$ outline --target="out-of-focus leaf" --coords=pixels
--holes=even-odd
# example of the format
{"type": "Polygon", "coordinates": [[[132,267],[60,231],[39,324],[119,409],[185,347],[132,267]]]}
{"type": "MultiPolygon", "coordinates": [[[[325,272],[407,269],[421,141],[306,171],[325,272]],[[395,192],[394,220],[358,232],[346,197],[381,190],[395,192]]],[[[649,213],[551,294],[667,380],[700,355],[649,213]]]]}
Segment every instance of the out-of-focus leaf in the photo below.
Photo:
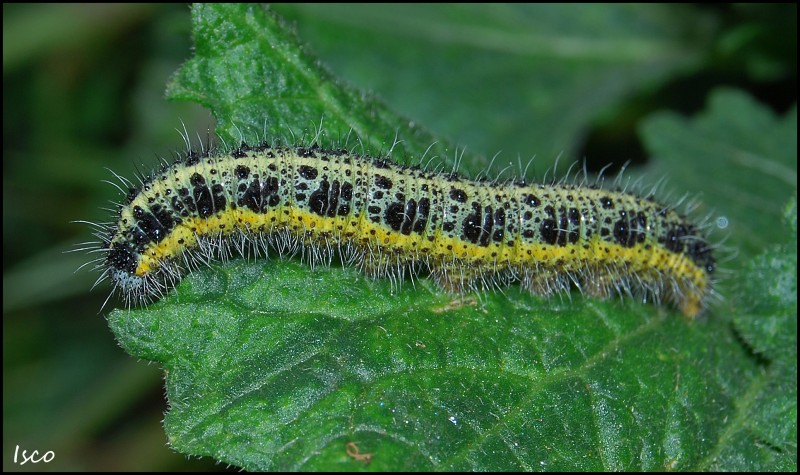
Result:
{"type": "MultiPolygon", "coordinates": [[[[627,99],[652,88],[699,64],[713,28],[701,11],[672,5],[618,5],[512,4],[408,5],[286,4],[274,8],[295,21],[304,38],[339,75],[368,90],[378,91],[393,108],[435,128],[439,133],[489,157],[500,151],[497,163],[525,163],[535,155],[533,166],[540,177],[560,157],[568,162],[593,158],[574,155],[588,127],[627,99]]],[[[468,170],[481,171],[484,163],[468,170]]]]}
{"type": "Polygon", "coordinates": [[[722,89],[712,93],[707,110],[690,120],[670,112],[656,114],[644,123],[641,130],[648,149],[656,156],[649,175],[670,177],[669,187],[690,192],[695,191],[702,206],[699,213],[713,213],[716,219],[713,225],[724,223],[726,230],[718,235],[730,234],[725,243],[726,247],[735,249],[738,257],[733,266],[738,268],[767,245],[784,241],[785,233],[782,224],[782,205],[797,194],[797,111],[796,107],[781,118],[740,91],[722,89]]]}
{"type": "Polygon", "coordinates": [[[195,37],[195,54],[175,75],[168,86],[167,95],[173,99],[193,101],[208,107],[218,121],[217,134],[230,146],[266,139],[310,145],[315,142],[328,147],[344,146],[375,154],[385,154],[391,150],[397,157],[416,164],[424,157],[438,156],[441,160],[454,159],[455,149],[449,149],[413,122],[390,111],[380,100],[343,84],[302,47],[294,33],[286,27],[278,17],[259,5],[233,4],[226,7],[198,4],[193,9],[193,29],[195,37]]]}

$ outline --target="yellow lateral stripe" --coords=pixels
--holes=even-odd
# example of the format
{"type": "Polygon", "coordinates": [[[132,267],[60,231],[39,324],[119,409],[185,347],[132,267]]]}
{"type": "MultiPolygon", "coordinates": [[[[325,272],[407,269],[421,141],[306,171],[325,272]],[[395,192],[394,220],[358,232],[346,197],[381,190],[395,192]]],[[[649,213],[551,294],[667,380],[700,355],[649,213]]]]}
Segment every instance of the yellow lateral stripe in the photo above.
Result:
{"type": "MultiPolygon", "coordinates": [[[[387,229],[383,226],[361,221],[361,232],[352,241],[357,245],[360,239],[368,237],[371,245],[397,249],[410,253],[421,253],[430,256],[432,263],[449,262],[455,259],[466,265],[478,262],[482,263],[479,267],[494,271],[509,267],[522,268],[533,263],[549,268],[567,270],[571,264],[577,272],[583,266],[598,264],[609,265],[620,262],[632,271],[654,270],[661,273],[673,275],[675,279],[692,282],[692,287],[699,292],[705,291],[709,283],[706,274],[685,256],[671,253],[656,243],[648,242],[628,248],[594,238],[589,246],[578,244],[559,246],[521,243],[516,253],[500,252],[505,248],[501,246],[482,247],[459,239],[439,235],[433,244],[419,235],[403,235],[387,229]],[[490,258],[491,252],[499,252],[498,257],[490,258]]],[[[143,254],[136,271],[136,275],[144,276],[157,269],[164,260],[173,259],[196,245],[196,237],[221,232],[228,234],[237,231],[253,230],[270,225],[270,220],[281,213],[277,211],[261,214],[246,210],[229,210],[217,216],[187,219],[183,224],[174,228],[170,235],[159,243],[148,247],[143,254]]],[[[324,233],[339,233],[335,225],[345,223],[345,219],[325,218],[294,208],[289,215],[289,219],[278,221],[278,227],[287,222],[300,223],[301,232],[319,236],[324,233]]]]}

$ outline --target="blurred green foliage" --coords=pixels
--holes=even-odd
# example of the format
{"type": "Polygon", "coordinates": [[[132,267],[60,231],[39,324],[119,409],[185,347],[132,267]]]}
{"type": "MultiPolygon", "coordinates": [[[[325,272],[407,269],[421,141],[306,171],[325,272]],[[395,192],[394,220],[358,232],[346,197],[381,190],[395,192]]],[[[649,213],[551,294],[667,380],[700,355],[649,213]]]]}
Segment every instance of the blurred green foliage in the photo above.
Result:
{"type": "MultiPolygon", "coordinates": [[[[96,275],[86,271],[72,272],[87,260],[84,254],[63,254],[74,244],[91,239],[89,227],[70,223],[74,220],[105,221],[117,191],[101,181],[112,177],[107,167],[126,177],[151,168],[157,159],[184,147],[176,128],[196,132],[204,142],[214,126],[208,111],[197,106],[166,102],[163,91],[169,78],[191,54],[189,8],[184,5],[4,5],[3,267],[4,429],[3,460],[5,470],[44,468],[13,464],[14,448],[56,452],[56,458],[47,469],[78,470],[151,470],[223,468],[208,460],[190,460],[168,449],[160,422],[166,407],[159,368],[136,362],[117,347],[99,310],[107,294],[107,287],[88,292],[96,275]]],[[[796,5],[702,6],[631,6],[610,16],[607,7],[546,6],[520,11],[510,6],[435,7],[333,6],[278,5],[274,8],[296,24],[299,34],[339,78],[384,98],[390,107],[482,157],[502,150],[514,159],[537,154],[538,175],[562,152],[569,158],[586,158],[594,170],[606,163],[647,162],[636,132],[647,115],[661,109],[684,115],[704,109],[712,89],[725,85],[743,89],[781,115],[796,104],[796,5]],[[603,45],[627,46],[622,55],[603,59],[603,45]],[[483,36],[513,22],[518,24],[504,35],[483,36]],[[641,48],[632,47],[643,34],[650,39],[641,48]],[[475,36],[493,41],[470,42],[475,36]]]]}

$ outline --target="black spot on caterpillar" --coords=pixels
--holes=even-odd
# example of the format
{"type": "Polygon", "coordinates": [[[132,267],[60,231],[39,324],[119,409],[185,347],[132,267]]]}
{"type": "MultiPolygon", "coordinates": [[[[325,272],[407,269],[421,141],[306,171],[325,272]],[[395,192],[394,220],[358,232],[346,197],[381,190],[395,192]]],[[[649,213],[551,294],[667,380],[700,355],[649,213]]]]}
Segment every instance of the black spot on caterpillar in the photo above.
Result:
{"type": "Polygon", "coordinates": [[[226,153],[193,152],[153,173],[138,185],[122,179],[130,187],[113,223],[100,227],[97,264],[102,272],[100,280],[109,279],[130,305],[150,302],[174,286],[187,271],[215,256],[228,256],[254,247],[259,256],[272,247],[289,254],[303,248],[312,265],[331,260],[334,248],[339,250],[343,262],[355,266],[370,277],[400,278],[407,269],[425,269],[442,290],[457,293],[518,281],[523,288],[541,296],[568,291],[573,284],[586,293],[600,297],[626,293],[673,304],[689,317],[700,313],[712,292],[716,258],[700,226],[689,221],[670,207],[631,193],[565,183],[535,184],[470,181],[453,174],[443,174],[339,150],[327,150],[316,147],[261,146],[242,146],[226,153]]]}

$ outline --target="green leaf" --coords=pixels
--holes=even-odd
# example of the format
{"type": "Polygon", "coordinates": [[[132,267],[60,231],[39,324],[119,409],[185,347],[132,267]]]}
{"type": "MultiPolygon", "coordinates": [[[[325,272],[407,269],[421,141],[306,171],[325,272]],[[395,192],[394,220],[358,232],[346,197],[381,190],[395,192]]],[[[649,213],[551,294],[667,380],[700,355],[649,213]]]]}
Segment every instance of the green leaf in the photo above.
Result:
{"type": "MultiPolygon", "coordinates": [[[[165,367],[170,410],[164,422],[172,445],[181,452],[207,456],[251,470],[369,469],[374,470],[552,470],[693,469],[714,450],[740,387],[723,378],[733,368],[749,368],[745,352],[738,347],[734,335],[714,321],[692,321],[637,305],[590,301],[575,296],[573,302],[545,302],[515,290],[461,300],[439,293],[425,280],[393,292],[390,282],[367,280],[350,268],[309,271],[300,264],[275,260],[252,263],[236,260],[226,266],[192,274],[176,294],[146,309],[113,312],[108,321],[124,347],[138,357],[158,361],[165,367]],[[373,454],[369,466],[347,455],[347,443],[356,443],[360,454],[373,454]]],[[[749,369],[739,376],[753,377],[749,369]]]]}
{"type": "Polygon", "coordinates": [[[660,158],[652,173],[664,173],[686,189],[705,189],[701,199],[707,211],[710,207],[730,224],[729,237],[724,244],[735,253],[736,259],[722,264],[736,269],[736,273],[720,285],[723,296],[733,297],[733,318],[737,332],[753,352],[762,358],[761,371],[736,404],[737,408],[715,454],[709,458],[707,468],[715,470],[780,470],[797,471],[797,235],[796,187],[797,183],[797,111],[795,107],[781,119],[740,91],[720,90],[712,94],[707,111],[689,120],[670,113],[657,114],[644,124],[642,131],[648,145],[660,158]],[[766,246],[771,250],[748,259],[766,246]],[[780,204],[791,199],[791,204],[782,208],[780,204]]]}
{"type": "Polygon", "coordinates": [[[742,280],[740,285],[741,305],[742,312],[736,318],[737,327],[745,339],[757,353],[770,360],[779,362],[783,366],[796,362],[797,286],[797,211],[795,200],[785,208],[784,218],[787,223],[789,238],[783,245],[773,247],[767,252],[760,255],[749,264],[747,271],[753,278],[742,280]],[[786,352],[787,348],[795,350],[786,352]]]}
{"type": "Polygon", "coordinates": [[[775,469],[796,471],[797,461],[797,208],[794,200],[785,210],[785,217],[791,236],[786,244],[774,247],[752,260],[747,269],[747,277],[739,284],[738,300],[742,311],[734,319],[738,332],[754,351],[767,361],[764,371],[756,380],[747,395],[740,401],[736,429],[730,436],[734,450],[722,451],[717,468],[728,470],[748,470],[775,469]],[[743,464],[740,459],[743,447],[760,456],[750,459],[751,465],[743,464]]]}
{"type": "MultiPolygon", "coordinates": [[[[147,308],[110,313],[108,322],[123,347],[131,354],[164,366],[169,405],[165,426],[170,445],[185,454],[204,455],[250,470],[675,470],[791,468],[791,432],[773,422],[787,414],[780,404],[761,413],[763,424],[747,420],[772,385],[767,362],[755,358],[719,307],[697,321],[685,319],[670,309],[631,301],[597,301],[576,295],[544,301],[515,288],[458,298],[443,294],[425,277],[396,288],[386,280],[371,281],[349,267],[316,268],[274,258],[250,262],[235,260],[191,273],[172,294],[147,308]],[[753,444],[753,434],[767,444],[753,444]]],[[[169,88],[172,97],[198,101],[210,107],[220,122],[220,136],[234,141],[242,135],[262,133],[264,119],[269,137],[315,125],[321,115],[336,134],[353,128],[372,150],[383,147],[373,137],[402,136],[404,156],[419,156],[434,139],[409,128],[382,105],[338,83],[309,56],[275,16],[258,6],[204,5],[192,9],[197,53],[176,75],[169,88]]],[[[741,140],[748,151],[771,136],[752,134],[741,140]]],[[[683,153],[673,166],[692,167],[698,156],[683,153]]],[[[656,134],[676,128],[672,121],[650,124],[656,134]]],[[[685,136],[672,134],[673,146],[685,136]]],[[[723,155],[710,156],[718,166],[723,155]]]]}

